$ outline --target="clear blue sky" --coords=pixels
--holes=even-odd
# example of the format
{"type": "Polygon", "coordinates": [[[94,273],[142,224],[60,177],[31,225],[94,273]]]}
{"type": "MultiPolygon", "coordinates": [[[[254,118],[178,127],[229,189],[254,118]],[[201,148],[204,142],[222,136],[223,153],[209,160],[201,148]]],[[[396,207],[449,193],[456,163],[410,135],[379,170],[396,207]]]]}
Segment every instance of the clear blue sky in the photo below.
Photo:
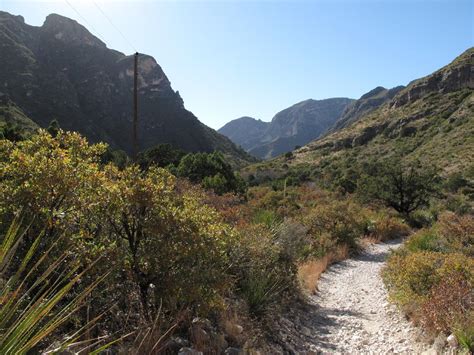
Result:
{"type": "Polygon", "coordinates": [[[435,1],[412,0],[322,1],[226,1],[175,1],[139,0],[133,1],[89,0],[68,0],[80,14],[82,18],[63,0],[50,1],[34,0],[0,0],[0,9],[24,16],[27,23],[41,26],[46,15],[53,12],[76,19],[104,41],[110,47],[131,55],[134,51],[94,5],[95,1],[121,30],[137,50],[154,56],[169,78],[175,90],[179,90],[187,108],[196,114],[201,121],[216,129],[230,120],[246,115],[269,121],[275,113],[297,102],[310,98],[348,97],[357,98],[378,85],[389,87],[399,85],[428,74],[449,62],[465,50],[474,45],[474,1],[441,0],[435,1]]]}

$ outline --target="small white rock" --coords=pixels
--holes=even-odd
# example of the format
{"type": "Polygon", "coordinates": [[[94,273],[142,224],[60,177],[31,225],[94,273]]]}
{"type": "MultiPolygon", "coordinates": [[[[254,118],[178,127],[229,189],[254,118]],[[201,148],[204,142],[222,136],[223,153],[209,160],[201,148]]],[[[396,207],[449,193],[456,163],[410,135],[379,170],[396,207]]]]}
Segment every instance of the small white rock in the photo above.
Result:
{"type": "Polygon", "coordinates": [[[458,346],[458,342],[456,336],[453,334],[452,334],[448,336],[446,340],[450,347],[456,348],[458,346]]]}

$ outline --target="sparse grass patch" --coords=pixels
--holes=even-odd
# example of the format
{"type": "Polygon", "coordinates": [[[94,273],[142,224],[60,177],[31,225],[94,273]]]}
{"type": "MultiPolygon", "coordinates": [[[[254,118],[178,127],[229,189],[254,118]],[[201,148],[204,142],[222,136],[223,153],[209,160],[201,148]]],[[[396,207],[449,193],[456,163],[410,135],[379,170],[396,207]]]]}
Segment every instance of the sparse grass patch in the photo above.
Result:
{"type": "Polygon", "coordinates": [[[348,245],[340,245],[326,254],[326,255],[318,259],[310,259],[303,262],[298,265],[298,278],[300,285],[305,292],[311,293],[315,293],[317,289],[317,283],[323,272],[325,272],[330,265],[337,262],[347,259],[349,256],[349,249],[348,245]]]}

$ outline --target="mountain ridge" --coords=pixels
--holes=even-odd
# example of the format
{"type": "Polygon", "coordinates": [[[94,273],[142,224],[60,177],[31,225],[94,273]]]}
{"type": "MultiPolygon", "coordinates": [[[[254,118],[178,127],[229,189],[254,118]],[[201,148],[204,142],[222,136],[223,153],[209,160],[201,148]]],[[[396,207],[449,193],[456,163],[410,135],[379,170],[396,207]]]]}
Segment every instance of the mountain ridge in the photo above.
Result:
{"type": "Polygon", "coordinates": [[[297,103],[277,113],[270,122],[266,122],[246,119],[237,119],[231,121],[217,131],[226,135],[237,144],[241,145],[245,149],[251,154],[260,158],[268,159],[292,150],[299,145],[303,145],[325,133],[334,123],[339,118],[346,106],[353,102],[353,99],[343,98],[331,98],[320,100],[308,99],[297,103]]]}
{"type": "Polygon", "coordinates": [[[281,157],[251,166],[244,170],[244,175],[275,176],[288,174],[290,170],[309,169],[319,176],[327,176],[345,167],[375,159],[386,158],[402,155],[406,160],[419,160],[428,164],[435,164],[445,175],[460,171],[474,170],[474,158],[470,152],[474,151],[474,47],[471,47],[448,64],[429,75],[412,81],[408,86],[398,91],[393,98],[384,102],[380,106],[341,128],[330,132],[323,136],[294,151],[291,160],[281,157]]]}
{"type": "MultiPolygon", "coordinates": [[[[79,131],[93,142],[104,141],[116,149],[122,149],[130,153],[133,147],[131,134],[133,75],[133,57],[109,48],[77,21],[55,14],[48,15],[42,26],[32,26],[25,23],[24,18],[0,11],[0,43],[2,50],[0,61],[0,82],[4,83],[0,91],[5,94],[33,120],[42,127],[46,127],[51,120],[56,119],[63,129],[79,131]]],[[[184,103],[178,91],[174,91],[168,78],[161,67],[152,56],[140,53],[138,66],[139,124],[138,136],[141,150],[160,143],[169,143],[186,151],[209,151],[220,150],[238,160],[252,160],[249,155],[235,145],[227,138],[206,126],[184,107],[184,103]]]]}

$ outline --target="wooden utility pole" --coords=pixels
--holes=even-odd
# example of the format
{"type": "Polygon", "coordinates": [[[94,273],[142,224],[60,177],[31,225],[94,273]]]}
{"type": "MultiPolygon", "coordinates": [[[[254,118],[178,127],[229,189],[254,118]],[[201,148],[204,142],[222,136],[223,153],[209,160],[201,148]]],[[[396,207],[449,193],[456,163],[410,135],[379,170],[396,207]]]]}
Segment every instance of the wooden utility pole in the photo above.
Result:
{"type": "Polygon", "coordinates": [[[137,135],[138,125],[138,52],[136,52],[134,56],[134,103],[133,110],[134,114],[133,121],[133,159],[136,161],[138,153],[138,139],[137,135]]]}

